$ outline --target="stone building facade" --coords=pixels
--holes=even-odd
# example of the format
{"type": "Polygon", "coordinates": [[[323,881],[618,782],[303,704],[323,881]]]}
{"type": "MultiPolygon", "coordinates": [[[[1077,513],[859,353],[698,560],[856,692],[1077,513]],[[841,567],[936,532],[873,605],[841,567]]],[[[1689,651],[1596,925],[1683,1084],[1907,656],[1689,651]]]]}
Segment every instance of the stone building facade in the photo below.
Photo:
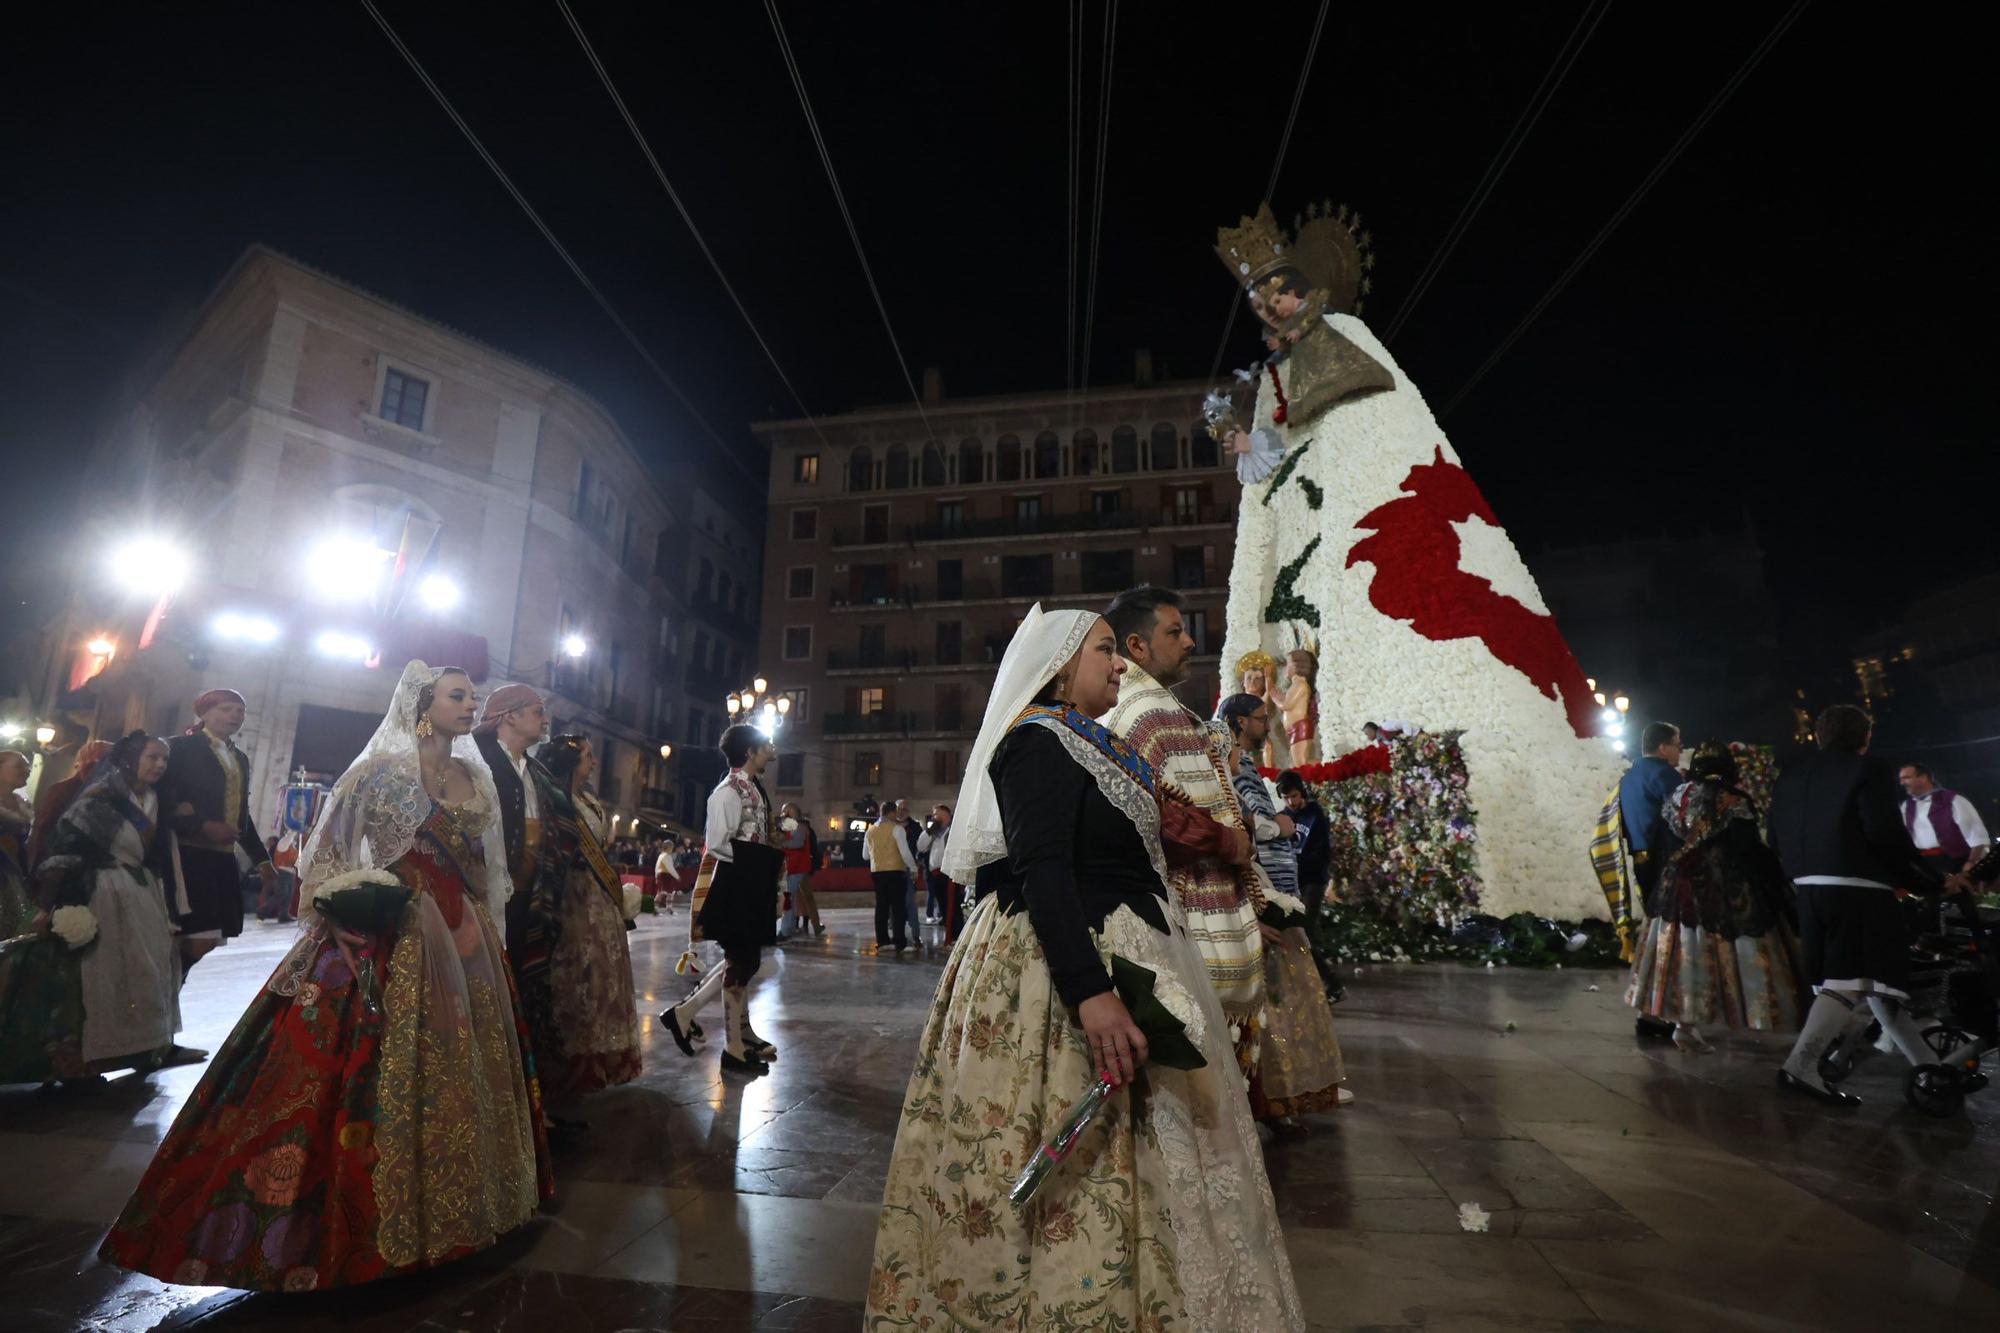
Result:
{"type": "Polygon", "coordinates": [[[948,400],[935,374],[927,375],[925,403],[872,408],[837,417],[757,423],[752,429],[768,444],[771,467],[758,670],[794,700],[773,785],[774,798],[797,800],[823,830],[841,827],[867,799],[907,798],[920,818],[935,802],[954,800],[1001,654],[1030,605],[1101,607],[1123,588],[1152,581],[1184,592],[1197,648],[1196,670],[1180,697],[1205,714],[1215,703],[1229,547],[1239,489],[1232,463],[1201,428],[1202,384],[1152,384],[1142,356],[1138,382],[1073,400],[1060,391],[948,400]]]}
{"type": "Polygon", "coordinates": [[[599,789],[628,832],[676,821],[679,757],[661,758],[662,742],[681,749],[685,683],[676,638],[684,619],[689,510],[703,498],[691,485],[669,497],[617,423],[583,391],[544,370],[262,247],[252,246],[136,387],[131,405],[97,448],[84,521],[76,528],[73,595],[47,636],[46,716],[59,720],[57,778],[82,737],[142,726],[165,735],[192,724],[188,703],[201,689],[226,684],[246,695],[256,817],[272,820],[279,788],[298,768],[323,779],[339,773],[370,736],[407,659],[467,667],[483,687],[518,679],[550,693],[557,727],[589,734],[600,756],[599,789]],[[175,591],[158,570],[178,561],[186,570],[175,591]]]}

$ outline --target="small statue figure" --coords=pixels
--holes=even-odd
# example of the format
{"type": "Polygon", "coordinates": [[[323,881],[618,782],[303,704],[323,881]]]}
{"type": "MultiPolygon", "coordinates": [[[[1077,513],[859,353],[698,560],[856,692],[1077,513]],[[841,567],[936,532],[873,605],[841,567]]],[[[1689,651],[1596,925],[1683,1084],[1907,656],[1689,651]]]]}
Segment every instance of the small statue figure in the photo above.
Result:
{"type": "Polygon", "coordinates": [[[1287,673],[1281,705],[1293,767],[1321,762],[1317,736],[1316,651],[1302,644],[1287,654],[1287,673]]]}

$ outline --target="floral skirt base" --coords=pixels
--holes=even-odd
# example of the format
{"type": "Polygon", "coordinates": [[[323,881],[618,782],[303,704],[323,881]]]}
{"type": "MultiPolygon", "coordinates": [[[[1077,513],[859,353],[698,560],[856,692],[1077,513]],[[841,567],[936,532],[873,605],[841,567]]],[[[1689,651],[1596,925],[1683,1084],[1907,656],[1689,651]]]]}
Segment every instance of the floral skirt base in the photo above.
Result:
{"type": "Polygon", "coordinates": [[[1626,1003],[1663,1021],[1696,1025],[1711,1024],[1770,1031],[1794,1031],[1800,1026],[1802,994],[1799,942],[1789,925],[1779,922],[1763,935],[1726,938],[1670,918],[1649,918],[1638,943],[1626,1003]]]}

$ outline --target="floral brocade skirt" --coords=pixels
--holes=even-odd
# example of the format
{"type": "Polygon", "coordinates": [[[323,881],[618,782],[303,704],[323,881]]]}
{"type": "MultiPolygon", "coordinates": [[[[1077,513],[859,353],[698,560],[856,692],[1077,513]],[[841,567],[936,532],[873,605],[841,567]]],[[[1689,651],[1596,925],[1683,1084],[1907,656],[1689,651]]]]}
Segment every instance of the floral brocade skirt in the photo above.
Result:
{"type": "Polygon", "coordinates": [[[1333,1110],[1339,1105],[1339,1088],[1345,1079],[1344,1060],[1334,1028],[1330,1004],[1302,928],[1286,930],[1286,947],[1266,946],[1267,1000],[1257,1058],[1249,1079],[1252,1115],[1261,1120],[1333,1110]]]}
{"type": "Polygon", "coordinates": [[[1626,1002],[1643,1013],[1673,1023],[1712,1024],[1769,1031],[1794,1031],[1800,1026],[1802,994],[1800,942],[1789,924],[1778,920],[1762,935],[1727,938],[1667,916],[1647,920],[1637,947],[1626,1002]]]}
{"type": "Polygon", "coordinates": [[[1062,1333],[1085,1330],[1297,1329],[1304,1327],[1243,1089],[1229,1052],[1228,1035],[1196,953],[1183,936],[1163,937],[1121,908],[1105,926],[1117,952],[1179,983],[1198,985],[1208,1021],[1191,1031],[1209,1066],[1185,1073],[1153,1065],[1112,1097],[1024,1210],[1007,1197],[1023,1169],[1095,1080],[1083,1032],[1057,994],[1027,913],[1002,914],[991,897],[974,909],[945,969],[920,1044],[885,1189],[863,1326],[870,1330],[1004,1328],[1062,1333]]]}
{"type": "Polygon", "coordinates": [[[546,1095],[552,1098],[632,1082],[641,1072],[637,1003],[623,913],[586,869],[569,875],[561,906],[562,930],[551,958],[550,975],[554,1021],[546,1032],[536,1033],[541,1052],[537,1062],[546,1095]]]}
{"type": "Polygon", "coordinates": [[[355,953],[358,977],[334,944],[304,936],[217,1052],[100,1249],[105,1261],[169,1282],[288,1292],[351,1285],[437,1265],[481,1249],[530,1218],[552,1188],[533,1066],[520,1055],[526,1039],[500,940],[484,907],[465,896],[424,890],[411,899],[397,933],[355,953]]]}

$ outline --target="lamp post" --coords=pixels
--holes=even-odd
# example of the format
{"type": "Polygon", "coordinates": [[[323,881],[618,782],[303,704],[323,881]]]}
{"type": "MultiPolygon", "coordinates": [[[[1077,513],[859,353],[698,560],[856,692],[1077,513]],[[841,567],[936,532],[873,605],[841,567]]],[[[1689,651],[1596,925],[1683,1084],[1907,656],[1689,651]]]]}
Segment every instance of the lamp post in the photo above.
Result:
{"type": "Polygon", "coordinates": [[[783,725],[790,710],[791,698],[784,696],[772,697],[769,692],[769,681],[758,675],[748,687],[725,695],[725,709],[732,722],[746,722],[757,726],[772,738],[783,725]]]}

